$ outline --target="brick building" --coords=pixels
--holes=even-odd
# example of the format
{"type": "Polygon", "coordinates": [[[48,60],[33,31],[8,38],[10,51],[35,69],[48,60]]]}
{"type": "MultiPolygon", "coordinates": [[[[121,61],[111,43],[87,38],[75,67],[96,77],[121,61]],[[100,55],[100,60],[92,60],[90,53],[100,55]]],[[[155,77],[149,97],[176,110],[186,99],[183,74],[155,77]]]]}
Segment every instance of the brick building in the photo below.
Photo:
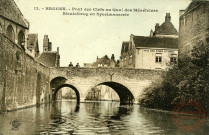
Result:
{"type": "Polygon", "coordinates": [[[171,62],[175,62],[177,61],[178,51],[178,33],[177,31],[171,22],[171,17],[169,13],[167,13],[165,17],[165,21],[162,25],[156,24],[154,33],[151,29],[150,34],[150,36],[136,36],[132,34],[131,33],[130,40],[128,41],[124,41],[122,44],[120,60],[120,67],[134,68],[147,69],[166,69],[171,62]]]}
{"type": "Polygon", "coordinates": [[[189,6],[184,10],[180,10],[179,25],[179,45],[180,55],[185,54],[187,55],[191,53],[192,48],[201,40],[201,41],[209,43],[209,1],[194,1],[189,4],[189,6]]]}

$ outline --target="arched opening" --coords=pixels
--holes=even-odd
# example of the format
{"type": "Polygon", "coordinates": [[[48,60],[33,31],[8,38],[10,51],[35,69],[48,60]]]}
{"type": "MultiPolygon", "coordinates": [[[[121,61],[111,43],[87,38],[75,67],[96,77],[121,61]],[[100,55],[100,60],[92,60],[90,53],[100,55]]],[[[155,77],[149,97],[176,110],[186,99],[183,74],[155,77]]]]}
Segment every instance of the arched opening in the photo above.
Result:
{"type": "Polygon", "coordinates": [[[94,87],[89,91],[88,92],[86,98],[86,100],[99,101],[120,101],[120,99],[117,93],[110,87],[106,85],[98,85],[94,87]]]}
{"type": "Polygon", "coordinates": [[[62,84],[64,84],[67,79],[64,77],[56,77],[50,81],[50,86],[53,92],[55,89],[55,88],[62,84]]]}
{"type": "Polygon", "coordinates": [[[25,41],[25,36],[23,31],[21,31],[23,30],[19,31],[18,36],[18,44],[24,47],[25,41]]]}
{"type": "Polygon", "coordinates": [[[6,34],[8,38],[14,41],[15,40],[15,36],[13,27],[12,27],[10,24],[7,28],[6,34]]]}
{"type": "MultiPolygon", "coordinates": [[[[130,90],[126,87],[123,85],[119,83],[110,81],[111,82],[104,82],[97,85],[93,88],[91,90],[92,92],[95,88],[96,87],[102,85],[103,85],[107,86],[111,88],[116,92],[119,97],[121,105],[122,104],[132,104],[134,101],[134,97],[130,90]]],[[[99,95],[98,93],[97,95],[99,95]]],[[[88,97],[88,94],[87,95],[88,97]]]]}
{"type": "Polygon", "coordinates": [[[58,76],[60,77],[57,77],[51,80],[50,85],[52,92],[52,101],[56,101],[57,97],[57,93],[63,88],[65,87],[70,88],[75,92],[77,103],[81,102],[80,101],[80,94],[77,88],[70,84],[66,83],[66,80],[68,80],[64,77],[58,76]]]}
{"type": "Polygon", "coordinates": [[[56,101],[58,91],[65,87],[69,87],[70,89],[71,87],[72,91],[73,89],[76,95],[77,101],[78,104],[80,101],[80,94],[77,88],[72,85],[68,84],[61,84],[60,86],[56,87],[56,88],[53,93],[52,98],[53,101],[56,101]]]}

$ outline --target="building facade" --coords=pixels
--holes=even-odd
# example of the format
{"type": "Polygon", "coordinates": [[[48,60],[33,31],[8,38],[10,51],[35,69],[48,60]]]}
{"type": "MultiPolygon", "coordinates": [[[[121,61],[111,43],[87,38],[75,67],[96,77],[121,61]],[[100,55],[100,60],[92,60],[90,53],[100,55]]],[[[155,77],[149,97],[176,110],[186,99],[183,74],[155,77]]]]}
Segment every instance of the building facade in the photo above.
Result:
{"type": "Polygon", "coordinates": [[[25,19],[23,15],[13,0],[1,0],[0,5],[0,33],[1,33],[8,37],[13,43],[17,44],[22,48],[25,50],[27,47],[27,42],[29,27],[29,22],[25,19]]]}
{"type": "Polygon", "coordinates": [[[131,33],[130,40],[128,41],[124,41],[122,44],[120,60],[120,67],[132,68],[149,69],[154,69],[159,70],[168,68],[171,62],[172,63],[176,63],[178,55],[178,33],[177,31],[171,22],[171,17],[169,13],[167,13],[165,17],[165,21],[162,25],[156,24],[154,33],[151,29],[150,34],[150,36],[136,36],[132,34],[131,33]]]}
{"type": "Polygon", "coordinates": [[[113,53],[110,59],[107,55],[106,55],[100,58],[98,58],[98,55],[95,62],[93,63],[84,63],[84,67],[119,67],[119,61],[117,61],[116,62],[115,57],[113,53]]]}
{"type": "Polygon", "coordinates": [[[209,1],[194,1],[190,3],[190,5],[184,10],[180,10],[179,25],[179,43],[180,55],[190,55],[191,51],[194,46],[198,44],[199,41],[203,41],[205,43],[209,43],[209,1]]]}
{"type": "Polygon", "coordinates": [[[113,89],[109,87],[104,85],[99,85],[101,86],[97,86],[93,88],[92,89],[92,90],[88,92],[86,99],[89,100],[104,101],[120,101],[120,99],[118,95],[113,89]]]}

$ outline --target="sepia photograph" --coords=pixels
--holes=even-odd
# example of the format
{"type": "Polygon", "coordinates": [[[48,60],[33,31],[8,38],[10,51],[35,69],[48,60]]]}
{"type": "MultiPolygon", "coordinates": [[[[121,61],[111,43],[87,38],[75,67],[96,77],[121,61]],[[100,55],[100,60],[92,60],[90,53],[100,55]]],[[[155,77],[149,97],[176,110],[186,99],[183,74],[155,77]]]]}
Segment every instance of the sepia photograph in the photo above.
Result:
{"type": "Polygon", "coordinates": [[[0,0],[0,135],[155,135],[209,135],[209,0],[204,0],[0,0]]]}

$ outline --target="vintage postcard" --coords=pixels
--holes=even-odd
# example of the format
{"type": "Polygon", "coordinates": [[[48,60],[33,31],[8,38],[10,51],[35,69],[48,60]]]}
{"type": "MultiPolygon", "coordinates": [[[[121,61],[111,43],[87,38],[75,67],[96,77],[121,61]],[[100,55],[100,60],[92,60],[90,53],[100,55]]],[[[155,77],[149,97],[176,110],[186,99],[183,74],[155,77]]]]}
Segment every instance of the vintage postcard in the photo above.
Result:
{"type": "Polygon", "coordinates": [[[136,135],[163,134],[182,135],[193,134],[205,135],[209,133],[209,15],[209,1],[205,0],[87,0],[0,0],[0,135],[50,135],[54,134],[61,135],[136,135]]]}

